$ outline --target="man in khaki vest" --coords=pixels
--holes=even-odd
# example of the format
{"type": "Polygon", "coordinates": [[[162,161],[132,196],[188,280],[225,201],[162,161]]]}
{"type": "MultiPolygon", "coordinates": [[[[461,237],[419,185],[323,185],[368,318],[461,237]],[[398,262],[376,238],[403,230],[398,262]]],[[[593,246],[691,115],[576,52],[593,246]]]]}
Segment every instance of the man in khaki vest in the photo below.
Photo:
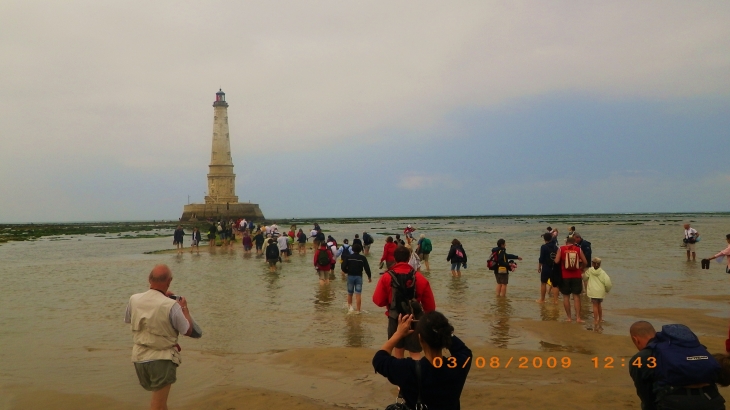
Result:
{"type": "Polygon", "coordinates": [[[149,274],[150,290],[131,296],[125,315],[125,322],[131,324],[134,342],[132,358],[142,388],[152,392],[151,410],[167,410],[167,400],[171,386],[176,380],[176,370],[181,361],[180,348],[177,342],[178,334],[191,335],[193,330],[193,321],[190,316],[185,298],[179,297],[177,301],[168,297],[173,294],[168,291],[172,278],[172,273],[167,265],[156,265],[149,274]]]}

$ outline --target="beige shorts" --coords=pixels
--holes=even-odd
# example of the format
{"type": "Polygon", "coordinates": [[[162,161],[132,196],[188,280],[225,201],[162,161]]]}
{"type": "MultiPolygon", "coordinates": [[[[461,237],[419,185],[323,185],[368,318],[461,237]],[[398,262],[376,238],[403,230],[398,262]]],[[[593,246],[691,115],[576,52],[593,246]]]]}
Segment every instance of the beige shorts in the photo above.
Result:
{"type": "Polygon", "coordinates": [[[154,360],[154,361],[139,363],[134,363],[135,368],[140,384],[145,390],[152,391],[157,391],[168,385],[176,382],[176,370],[178,365],[169,360],[154,360]]]}
{"type": "Polygon", "coordinates": [[[697,252],[695,251],[696,245],[696,243],[687,243],[686,246],[687,251],[692,252],[697,252]]]}
{"type": "Polygon", "coordinates": [[[429,259],[429,254],[427,253],[422,253],[418,255],[420,256],[418,257],[422,260],[420,261],[428,261],[429,259]]]}
{"type": "Polygon", "coordinates": [[[317,270],[318,275],[320,280],[327,280],[329,277],[330,270],[317,270]]]}

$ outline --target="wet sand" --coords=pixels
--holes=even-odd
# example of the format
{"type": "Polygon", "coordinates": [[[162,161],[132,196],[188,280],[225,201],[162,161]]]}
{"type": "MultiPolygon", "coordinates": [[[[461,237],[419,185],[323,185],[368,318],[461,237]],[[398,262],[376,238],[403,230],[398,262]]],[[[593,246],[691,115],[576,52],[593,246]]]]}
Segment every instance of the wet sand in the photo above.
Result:
{"type": "MultiPolygon", "coordinates": [[[[187,353],[171,395],[170,408],[185,410],[209,409],[216,410],[285,408],[299,410],[322,409],[371,409],[382,408],[393,401],[397,391],[385,378],[373,372],[370,362],[376,350],[365,348],[330,348],[293,349],[256,354],[215,354],[195,351],[187,353]],[[205,392],[196,396],[192,391],[205,392]]],[[[473,361],[482,356],[485,360],[482,369],[473,364],[460,403],[464,409],[498,408],[525,409],[558,407],[561,403],[571,403],[570,407],[576,409],[639,408],[639,401],[628,373],[629,359],[636,351],[628,337],[590,332],[574,323],[522,320],[516,325],[540,340],[543,350],[505,349],[480,344],[479,340],[468,339],[464,341],[473,349],[473,361]],[[499,368],[490,368],[491,357],[499,357],[499,368]],[[593,361],[594,357],[598,358],[598,369],[593,361]]],[[[11,398],[3,408],[16,409],[86,409],[125,410],[138,409],[147,397],[146,393],[137,394],[134,403],[121,402],[97,395],[67,394],[51,391],[19,389],[8,393],[11,398]]],[[[660,320],[667,315],[703,327],[721,319],[710,317],[695,309],[676,309],[670,312],[648,309],[642,316],[649,320],[660,320]]],[[[723,351],[725,337],[703,336],[701,340],[711,352],[723,351]]],[[[722,394],[729,395],[730,391],[722,387],[722,394]]]]}

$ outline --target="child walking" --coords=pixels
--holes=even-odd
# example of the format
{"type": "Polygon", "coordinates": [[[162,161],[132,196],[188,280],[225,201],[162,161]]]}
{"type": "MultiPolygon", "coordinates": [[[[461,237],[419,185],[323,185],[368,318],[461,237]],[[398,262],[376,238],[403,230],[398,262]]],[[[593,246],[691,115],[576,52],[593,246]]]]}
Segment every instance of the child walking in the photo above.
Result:
{"type": "Polygon", "coordinates": [[[605,296],[612,289],[612,284],[608,275],[601,267],[601,259],[596,257],[592,259],[592,267],[586,270],[583,274],[583,278],[587,283],[586,287],[587,295],[591,299],[593,307],[594,323],[594,327],[598,326],[600,322],[603,322],[602,306],[602,302],[605,296]]]}

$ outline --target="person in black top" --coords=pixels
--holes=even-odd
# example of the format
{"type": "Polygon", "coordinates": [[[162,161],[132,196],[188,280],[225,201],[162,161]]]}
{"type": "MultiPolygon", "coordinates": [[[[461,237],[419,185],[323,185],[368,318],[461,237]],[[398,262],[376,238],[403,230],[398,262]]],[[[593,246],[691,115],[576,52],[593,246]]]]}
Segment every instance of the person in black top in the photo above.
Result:
{"type": "Polygon", "coordinates": [[[491,249],[491,253],[496,255],[496,263],[493,268],[496,281],[496,296],[505,298],[507,289],[509,274],[511,267],[508,261],[516,259],[521,260],[523,259],[517,255],[515,255],[506,253],[506,241],[500,238],[497,242],[497,247],[491,249]]]}
{"type": "MultiPolygon", "coordinates": [[[[460,396],[472,363],[472,352],[459,338],[453,335],[454,329],[440,312],[432,311],[423,315],[417,322],[415,331],[425,354],[419,361],[421,377],[420,397],[422,403],[430,410],[460,410],[460,396]],[[449,349],[451,356],[447,358],[443,356],[443,349],[449,349]]],[[[410,325],[414,323],[412,315],[400,316],[397,330],[375,355],[372,361],[373,366],[376,372],[386,377],[391,383],[400,387],[400,394],[410,408],[414,408],[419,396],[419,386],[416,370],[416,362],[410,358],[397,359],[390,354],[400,339],[414,332],[410,325]]]]}
{"type": "Polygon", "coordinates": [[[453,277],[458,277],[462,275],[460,271],[462,264],[466,270],[467,257],[466,253],[461,243],[457,239],[453,239],[451,243],[452,243],[448,254],[446,260],[451,262],[451,272],[453,277]]]}
{"type": "Polygon", "coordinates": [[[560,266],[555,264],[554,260],[559,247],[557,243],[557,238],[550,233],[545,233],[543,236],[545,243],[541,246],[540,251],[538,270],[540,274],[541,287],[540,288],[540,299],[536,302],[544,303],[547,290],[547,284],[549,280],[552,287],[551,291],[553,298],[553,303],[557,305],[558,301],[559,286],[562,278],[560,266]]]}
{"type": "Polygon", "coordinates": [[[366,232],[363,232],[362,241],[363,239],[363,252],[364,256],[369,254],[370,247],[374,242],[374,240],[371,235],[366,232]]]}
{"type": "Polygon", "coordinates": [[[175,245],[178,251],[178,253],[181,253],[183,249],[183,241],[185,233],[181,225],[178,225],[176,230],[174,232],[173,245],[175,245]]]}
{"type": "Polygon", "coordinates": [[[355,234],[354,238],[352,242],[352,245],[359,244],[362,246],[363,244],[358,234],[355,234]]]}
{"type": "MultiPolygon", "coordinates": [[[[585,256],[586,260],[590,264],[592,257],[591,243],[583,239],[579,233],[575,232],[571,235],[575,238],[575,244],[580,247],[583,252],[585,256]]],[[[584,271],[591,267],[589,266],[581,266],[584,271]]]]}
{"type": "Polygon", "coordinates": [[[361,244],[356,243],[351,246],[353,253],[349,255],[342,263],[342,269],[347,275],[347,289],[348,295],[347,297],[348,311],[357,314],[361,312],[361,295],[363,282],[362,277],[363,271],[367,274],[369,283],[371,283],[371,272],[367,258],[361,254],[362,248],[361,244]],[[355,310],[352,305],[353,292],[355,294],[356,306],[355,310]]]}

